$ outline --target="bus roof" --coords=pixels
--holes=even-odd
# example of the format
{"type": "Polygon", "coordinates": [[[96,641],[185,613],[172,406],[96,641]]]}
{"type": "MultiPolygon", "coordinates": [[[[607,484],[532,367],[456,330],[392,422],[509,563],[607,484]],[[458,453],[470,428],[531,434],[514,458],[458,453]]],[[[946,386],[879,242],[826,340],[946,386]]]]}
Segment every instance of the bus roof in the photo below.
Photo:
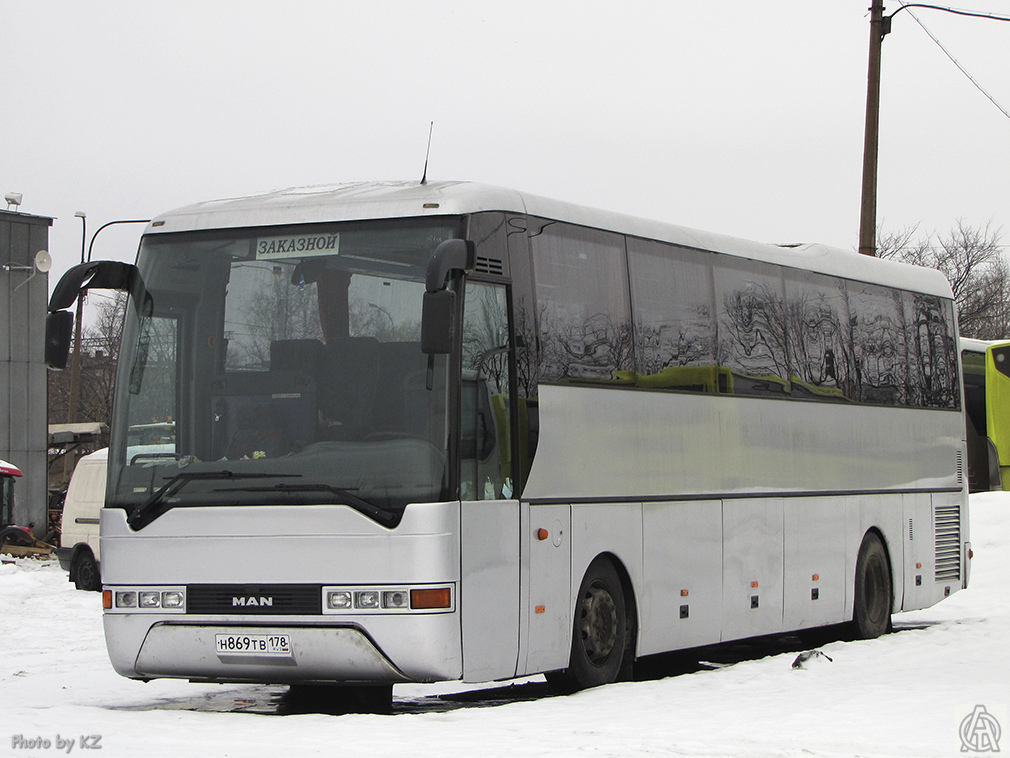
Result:
{"type": "Polygon", "coordinates": [[[945,278],[937,271],[861,255],[856,252],[818,244],[778,245],[755,242],[536,196],[509,189],[470,182],[449,181],[445,182],[390,181],[343,184],[284,189],[255,195],[197,203],[157,216],[147,228],[145,233],[155,233],[389,218],[460,215],[484,211],[523,213],[585,226],[801,269],[951,298],[951,290],[945,278]]]}
{"type": "Polygon", "coordinates": [[[962,350],[969,350],[973,352],[985,353],[989,347],[1010,344],[1010,340],[983,340],[961,337],[959,340],[960,346],[962,350]]]}

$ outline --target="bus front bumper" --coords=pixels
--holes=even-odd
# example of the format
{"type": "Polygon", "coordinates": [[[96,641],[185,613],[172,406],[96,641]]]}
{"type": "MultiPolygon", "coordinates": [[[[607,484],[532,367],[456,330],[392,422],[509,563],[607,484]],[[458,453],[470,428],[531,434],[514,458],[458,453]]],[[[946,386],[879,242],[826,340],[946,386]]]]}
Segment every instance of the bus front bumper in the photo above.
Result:
{"type": "Polygon", "coordinates": [[[238,625],[200,625],[181,622],[162,622],[152,625],[147,634],[132,667],[120,673],[133,678],[172,677],[206,681],[276,683],[301,682],[400,682],[409,681],[360,629],[346,626],[238,625]],[[262,650],[220,649],[227,643],[242,645],[262,650]],[[284,640],[279,647],[275,640],[284,640]]]}

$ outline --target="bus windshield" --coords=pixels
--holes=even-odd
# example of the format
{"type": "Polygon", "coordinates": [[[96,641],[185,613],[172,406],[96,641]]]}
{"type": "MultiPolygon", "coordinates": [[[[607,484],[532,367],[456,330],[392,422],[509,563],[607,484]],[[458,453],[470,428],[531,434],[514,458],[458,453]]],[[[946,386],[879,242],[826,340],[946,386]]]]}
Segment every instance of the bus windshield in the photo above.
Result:
{"type": "Polygon", "coordinates": [[[427,261],[440,242],[460,235],[459,218],[438,218],[147,235],[138,258],[139,277],[128,308],[119,365],[117,402],[114,415],[108,505],[127,509],[133,528],[141,528],[170,508],[182,506],[337,504],[348,505],[389,526],[396,523],[406,504],[447,499],[447,357],[435,356],[432,372],[420,346],[421,305],[427,261]]]}

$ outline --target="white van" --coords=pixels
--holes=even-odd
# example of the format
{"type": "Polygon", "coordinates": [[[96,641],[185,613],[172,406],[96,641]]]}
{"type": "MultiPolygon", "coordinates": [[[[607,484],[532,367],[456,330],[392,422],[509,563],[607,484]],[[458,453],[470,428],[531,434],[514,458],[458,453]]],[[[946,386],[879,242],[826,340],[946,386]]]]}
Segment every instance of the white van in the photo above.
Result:
{"type": "Polygon", "coordinates": [[[100,511],[105,500],[108,448],[103,448],[81,458],[77,464],[68,487],[62,514],[61,547],[56,551],[62,568],[69,571],[69,580],[74,582],[77,589],[101,591],[99,536],[100,511]]]}

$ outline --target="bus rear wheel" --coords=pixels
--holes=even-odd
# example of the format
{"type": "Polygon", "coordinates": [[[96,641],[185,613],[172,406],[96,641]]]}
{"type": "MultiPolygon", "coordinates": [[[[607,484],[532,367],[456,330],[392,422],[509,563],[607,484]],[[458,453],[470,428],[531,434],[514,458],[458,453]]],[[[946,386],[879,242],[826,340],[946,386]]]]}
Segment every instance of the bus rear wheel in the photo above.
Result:
{"type": "Polygon", "coordinates": [[[616,681],[621,671],[628,640],[627,612],[623,588],[616,570],[610,561],[601,557],[593,561],[582,581],[575,605],[572,641],[569,664],[566,669],[545,674],[549,684],[558,692],[567,693],[616,681]]]}
{"type": "Polygon", "coordinates": [[[875,638],[890,630],[893,593],[890,567],[886,550],[879,536],[871,531],[864,538],[860,548],[856,566],[853,617],[853,625],[856,636],[861,639],[875,638]]]}

